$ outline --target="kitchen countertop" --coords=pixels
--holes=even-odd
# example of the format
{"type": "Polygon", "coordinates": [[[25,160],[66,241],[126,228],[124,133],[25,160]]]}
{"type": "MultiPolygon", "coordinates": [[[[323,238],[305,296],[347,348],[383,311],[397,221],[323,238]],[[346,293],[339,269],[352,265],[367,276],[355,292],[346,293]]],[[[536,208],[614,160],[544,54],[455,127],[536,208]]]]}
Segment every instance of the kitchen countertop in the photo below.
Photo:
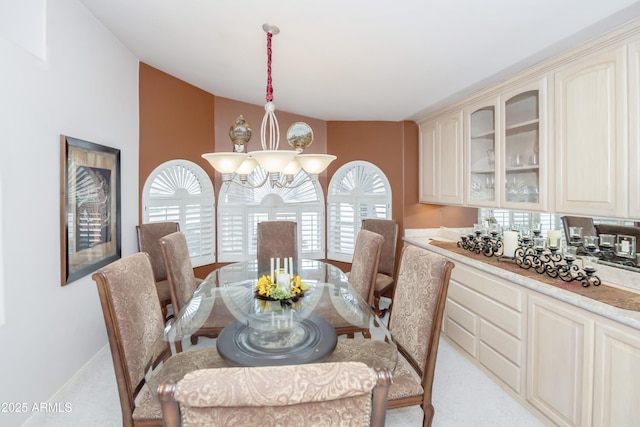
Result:
{"type": "MultiPolygon", "coordinates": [[[[513,283],[567,303],[636,329],[640,330],[640,312],[618,308],[587,297],[496,267],[486,263],[430,244],[434,240],[457,242],[461,234],[466,233],[468,229],[453,229],[444,227],[437,229],[406,229],[403,239],[406,243],[427,249],[445,256],[457,262],[491,274],[513,283]]],[[[631,292],[640,293],[640,274],[603,266],[599,266],[598,275],[606,284],[621,288],[631,292]]]]}

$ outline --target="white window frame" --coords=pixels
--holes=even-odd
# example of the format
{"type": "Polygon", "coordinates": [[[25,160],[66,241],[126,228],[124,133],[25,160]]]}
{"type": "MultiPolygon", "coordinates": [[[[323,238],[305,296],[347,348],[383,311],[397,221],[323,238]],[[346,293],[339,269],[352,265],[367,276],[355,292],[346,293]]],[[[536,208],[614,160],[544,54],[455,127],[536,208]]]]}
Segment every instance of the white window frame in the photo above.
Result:
{"type": "MultiPolygon", "coordinates": [[[[254,188],[249,185],[243,185],[237,175],[228,183],[224,184],[219,194],[217,223],[218,227],[218,250],[217,257],[219,262],[237,262],[257,257],[257,223],[261,221],[274,220],[288,220],[297,222],[298,248],[298,259],[323,259],[325,252],[325,215],[324,194],[321,187],[317,181],[311,181],[305,170],[300,170],[291,183],[286,183],[285,177],[281,177],[279,184],[285,187],[272,186],[268,180],[261,186],[254,188]],[[297,194],[302,195],[298,199],[297,194]]],[[[266,172],[258,166],[248,177],[248,183],[261,183],[266,176],[266,172]]]]}
{"type": "Polygon", "coordinates": [[[169,160],[155,168],[145,181],[143,192],[143,223],[174,221],[180,223],[180,229],[186,236],[192,263],[194,267],[215,263],[215,197],[213,185],[209,177],[201,167],[195,163],[184,159],[169,160]]]}
{"type": "Polygon", "coordinates": [[[361,228],[362,220],[366,218],[392,219],[392,193],[389,181],[383,171],[374,164],[366,161],[359,160],[347,163],[340,167],[332,177],[328,187],[327,204],[327,259],[345,262],[352,262],[356,237],[361,228]]]}

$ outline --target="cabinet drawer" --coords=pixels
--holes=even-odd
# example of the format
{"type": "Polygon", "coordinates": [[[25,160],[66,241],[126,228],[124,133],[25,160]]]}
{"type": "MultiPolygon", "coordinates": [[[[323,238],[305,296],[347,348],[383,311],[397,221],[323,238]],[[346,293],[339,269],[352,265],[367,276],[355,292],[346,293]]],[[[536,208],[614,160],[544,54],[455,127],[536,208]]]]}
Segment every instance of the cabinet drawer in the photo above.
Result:
{"type": "Polygon", "coordinates": [[[517,393],[520,394],[521,384],[521,372],[520,368],[512,363],[501,355],[485,344],[481,342],[479,348],[479,361],[484,366],[511,388],[517,393]]]}
{"type": "Polygon", "coordinates": [[[511,284],[495,276],[479,271],[458,263],[452,273],[450,278],[461,283],[479,293],[516,311],[521,312],[523,305],[523,296],[522,291],[516,288],[511,284]]]}
{"type": "Polygon", "coordinates": [[[491,324],[481,319],[480,324],[480,340],[512,363],[517,366],[521,366],[522,358],[522,342],[516,338],[491,324]]]}
{"type": "Polygon", "coordinates": [[[454,321],[447,317],[446,322],[446,334],[451,340],[474,358],[478,357],[477,356],[476,347],[476,337],[459,325],[454,321]]]}
{"type": "Polygon", "coordinates": [[[503,305],[492,300],[479,293],[476,292],[457,282],[452,280],[449,287],[448,293],[448,297],[460,305],[484,318],[517,338],[522,338],[522,317],[521,313],[508,308],[503,305]]]}
{"type": "Polygon", "coordinates": [[[477,336],[477,316],[472,312],[461,306],[454,301],[449,299],[447,302],[447,317],[452,320],[472,334],[477,336]]]}

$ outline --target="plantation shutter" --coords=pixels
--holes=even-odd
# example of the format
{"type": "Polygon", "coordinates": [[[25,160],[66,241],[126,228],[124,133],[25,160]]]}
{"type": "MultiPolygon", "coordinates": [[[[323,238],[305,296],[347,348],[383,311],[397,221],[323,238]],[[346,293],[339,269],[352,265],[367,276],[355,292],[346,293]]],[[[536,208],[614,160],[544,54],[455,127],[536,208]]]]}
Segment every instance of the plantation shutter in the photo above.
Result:
{"type": "Polygon", "coordinates": [[[218,261],[223,262],[233,262],[255,257],[257,249],[257,222],[272,220],[285,220],[294,221],[298,224],[299,251],[300,258],[320,259],[324,257],[325,230],[324,225],[324,196],[318,183],[309,181],[307,173],[301,170],[289,184],[283,176],[277,185],[272,187],[265,171],[259,166],[248,177],[248,185],[243,185],[236,175],[230,183],[224,185],[221,191],[218,209],[219,213],[218,229],[218,261]]]}
{"type": "Polygon", "coordinates": [[[369,218],[376,218],[391,219],[391,190],[388,180],[382,171],[372,163],[361,161],[354,161],[344,165],[335,173],[330,182],[327,199],[328,221],[328,249],[327,258],[351,263],[357,234],[360,230],[362,219],[369,218]]]}
{"type": "Polygon", "coordinates": [[[143,223],[147,223],[171,221],[179,222],[181,231],[185,234],[193,267],[215,263],[215,250],[214,246],[215,238],[215,200],[213,186],[209,178],[203,169],[196,164],[186,160],[172,160],[157,167],[148,177],[143,188],[143,223]]]}

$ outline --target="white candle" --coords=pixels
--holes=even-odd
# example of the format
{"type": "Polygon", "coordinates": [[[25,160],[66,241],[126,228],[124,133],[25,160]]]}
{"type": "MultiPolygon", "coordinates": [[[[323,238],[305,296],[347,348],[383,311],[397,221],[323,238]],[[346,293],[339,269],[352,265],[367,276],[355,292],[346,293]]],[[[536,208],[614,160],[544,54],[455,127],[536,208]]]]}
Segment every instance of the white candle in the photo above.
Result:
{"type": "MultiPolygon", "coordinates": [[[[280,257],[276,258],[276,274],[279,274],[280,272],[280,258],[278,258],[280,257]]],[[[277,278],[276,279],[277,281],[277,278]]]]}
{"type": "Polygon", "coordinates": [[[288,262],[288,258],[285,257],[283,261],[284,263],[284,273],[287,274],[289,273],[288,262]]]}
{"type": "Polygon", "coordinates": [[[503,231],[503,256],[508,257],[514,257],[516,248],[518,247],[518,233],[515,231],[503,231]]]}
{"type": "Polygon", "coordinates": [[[549,241],[549,246],[551,247],[555,247],[555,248],[559,247],[561,234],[560,230],[548,230],[547,234],[549,241]]]}
{"type": "Polygon", "coordinates": [[[291,257],[289,257],[289,261],[290,269],[289,273],[293,276],[294,275],[293,266],[293,258],[291,257]]]}
{"type": "Polygon", "coordinates": [[[272,256],[270,259],[270,268],[271,282],[275,282],[275,278],[274,263],[274,259],[272,256]]]}

